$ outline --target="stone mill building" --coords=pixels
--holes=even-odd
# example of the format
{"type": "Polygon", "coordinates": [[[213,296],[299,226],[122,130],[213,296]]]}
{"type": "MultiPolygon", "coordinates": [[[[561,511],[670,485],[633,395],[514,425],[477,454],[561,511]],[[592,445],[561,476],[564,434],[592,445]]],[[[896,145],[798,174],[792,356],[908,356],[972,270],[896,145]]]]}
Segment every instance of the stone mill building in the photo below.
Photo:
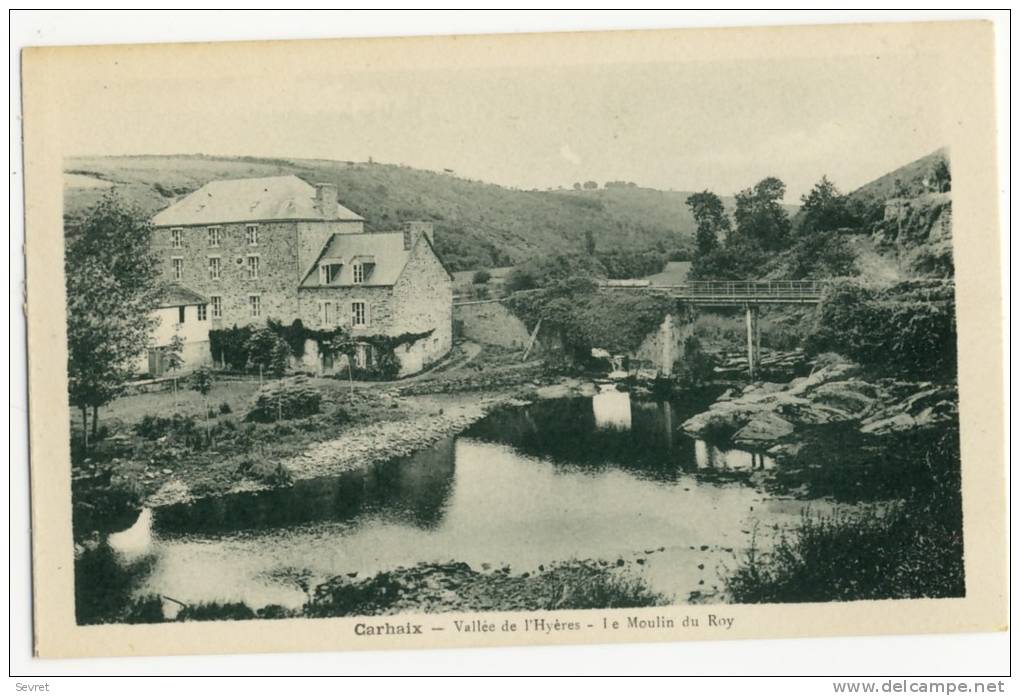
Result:
{"type": "MultiPolygon", "coordinates": [[[[205,298],[210,329],[265,323],[269,318],[289,325],[298,318],[309,329],[344,327],[366,340],[358,345],[354,361],[363,366],[372,360],[370,337],[423,335],[394,349],[402,376],[418,372],[447,354],[452,346],[452,277],[434,250],[432,223],[411,221],[395,232],[365,232],[363,217],[339,204],[336,185],[307,183],[295,176],[212,181],[153,216],[154,244],[164,279],[205,298]]],[[[334,369],[333,360],[312,346],[304,354],[305,365],[324,371],[334,369]]]]}

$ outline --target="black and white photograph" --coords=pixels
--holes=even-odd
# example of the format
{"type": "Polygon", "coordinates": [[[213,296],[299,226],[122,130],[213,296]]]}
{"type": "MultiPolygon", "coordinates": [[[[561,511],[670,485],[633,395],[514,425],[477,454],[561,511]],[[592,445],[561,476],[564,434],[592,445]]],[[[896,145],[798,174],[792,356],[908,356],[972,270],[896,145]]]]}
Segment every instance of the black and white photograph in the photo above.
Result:
{"type": "MultiPolygon", "coordinates": [[[[999,394],[987,392],[988,419],[968,422],[964,361],[1002,364],[997,303],[977,330],[960,293],[983,291],[974,266],[988,263],[987,288],[998,298],[998,227],[961,218],[958,189],[972,197],[994,171],[991,66],[987,23],[961,23],[757,29],[27,49],[25,55],[26,168],[32,177],[34,141],[46,159],[46,189],[29,189],[27,240],[30,389],[46,389],[45,422],[34,412],[33,513],[63,520],[34,546],[65,573],[60,590],[36,590],[36,612],[60,612],[69,628],[123,630],[108,653],[150,652],[159,638],[210,625],[237,627],[230,651],[281,626],[335,640],[319,649],[810,635],[810,616],[836,611],[850,623],[817,628],[823,634],[902,631],[991,630],[1005,620],[1004,488],[999,394]],[[1001,458],[969,459],[966,441],[1001,458]],[[43,225],[31,226],[34,203],[48,208],[43,225]],[[968,479],[991,496],[968,499],[968,479]]],[[[105,654],[101,642],[75,646],[37,624],[40,652],[105,654]]]]}

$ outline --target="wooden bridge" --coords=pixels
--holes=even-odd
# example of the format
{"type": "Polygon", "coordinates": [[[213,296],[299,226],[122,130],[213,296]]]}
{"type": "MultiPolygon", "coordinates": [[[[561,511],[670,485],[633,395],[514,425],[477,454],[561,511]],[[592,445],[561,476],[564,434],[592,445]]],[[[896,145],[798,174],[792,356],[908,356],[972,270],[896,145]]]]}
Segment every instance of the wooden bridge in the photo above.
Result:
{"type": "Polygon", "coordinates": [[[730,307],[758,306],[768,304],[815,304],[819,302],[828,282],[815,280],[769,280],[765,281],[745,280],[737,281],[719,280],[690,281],[675,285],[652,285],[645,281],[615,281],[609,280],[602,286],[606,289],[616,291],[649,291],[668,295],[686,303],[703,306],[730,307]]]}
{"type": "MultiPolygon", "coordinates": [[[[612,291],[642,291],[668,295],[679,301],[690,305],[708,307],[739,307],[745,309],[749,377],[753,379],[758,375],[761,352],[761,339],[759,323],[759,309],[762,305],[777,304],[818,304],[828,283],[816,280],[712,280],[688,281],[681,284],[665,286],[654,286],[645,281],[615,281],[609,280],[602,287],[612,291]]],[[[671,354],[662,359],[672,361],[671,354]]]]}

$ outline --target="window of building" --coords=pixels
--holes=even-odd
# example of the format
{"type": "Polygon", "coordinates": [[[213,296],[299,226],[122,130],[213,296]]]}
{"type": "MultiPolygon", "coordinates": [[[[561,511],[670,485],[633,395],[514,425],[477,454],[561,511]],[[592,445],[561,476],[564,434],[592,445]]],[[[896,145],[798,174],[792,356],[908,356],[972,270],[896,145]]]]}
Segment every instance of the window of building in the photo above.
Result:
{"type": "Polygon", "coordinates": [[[207,305],[202,304],[197,306],[197,315],[198,321],[207,321],[207,305]]]}
{"type": "Polygon", "coordinates": [[[249,300],[250,316],[254,318],[260,317],[261,313],[261,299],[260,295],[252,294],[254,295],[249,295],[249,300]]]}
{"type": "Polygon", "coordinates": [[[357,301],[352,303],[352,327],[364,327],[368,325],[368,310],[367,303],[363,301],[357,301]]]}
{"type": "Polygon", "coordinates": [[[211,296],[212,316],[215,320],[222,317],[222,300],[221,296],[215,296],[211,296]]]}
{"type": "Polygon", "coordinates": [[[178,309],[178,323],[183,325],[185,323],[186,313],[186,307],[181,305],[178,309]]]}
{"type": "Polygon", "coordinates": [[[219,280],[221,276],[221,258],[217,256],[213,256],[208,258],[209,276],[209,280],[219,280]]]}
{"type": "Polygon", "coordinates": [[[320,323],[323,328],[330,328],[335,326],[336,314],[335,315],[334,303],[330,301],[320,302],[320,323]]]}
{"type": "Polygon", "coordinates": [[[173,228],[170,230],[171,240],[171,244],[173,248],[182,248],[183,244],[183,228],[173,228]]]}
{"type": "Polygon", "coordinates": [[[368,367],[371,353],[370,354],[371,345],[361,343],[356,345],[354,360],[356,367],[364,369],[368,367]]]}
{"type": "Polygon", "coordinates": [[[246,232],[246,240],[248,245],[254,246],[258,244],[258,224],[247,224],[245,228],[246,232]]]}
{"type": "Polygon", "coordinates": [[[208,243],[209,247],[220,247],[222,236],[222,228],[218,226],[211,226],[207,228],[208,230],[208,243]]]}
{"type": "Polygon", "coordinates": [[[365,272],[364,268],[364,264],[360,263],[356,263],[352,266],[353,278],[353,283],[360,284],[364,282],[365,272]]]}
{"type": "Polygon", "coordinates": [[[342,264],[336,263],[325,263],[320,265],[320,284],[331,284],[338,281],[342,267],[342,264]]]}
{"type": "Polygon", "coordinates": [[[175,280],[182,280],[183,276],[183,258],[178,257],[174,257],[172,260],[173,276],[175,280]]]}
{"type": "Polygon", "coordinates": [[[247,256],[247,271],[249,279],[257,279],[259,276],[260,265],[258,256],[252,255],[247,256]]]}

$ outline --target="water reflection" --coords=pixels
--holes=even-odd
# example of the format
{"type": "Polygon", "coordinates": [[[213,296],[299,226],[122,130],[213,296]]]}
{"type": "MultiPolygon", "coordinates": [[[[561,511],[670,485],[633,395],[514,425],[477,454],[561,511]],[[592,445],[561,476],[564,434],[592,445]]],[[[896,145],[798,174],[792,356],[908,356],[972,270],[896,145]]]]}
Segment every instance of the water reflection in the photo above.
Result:
{"type": "Polygon", "coordinates": [[[109,535],[107,542],[110,548],[128,560],[135,560],[150,552],[152,544],[152,511],[148,509],[143,509],[135,523],[126,530],[109,535]]]}
{"type": "Polygon", "coordinates": [[[631,402],[629,393],[616,391],[614,388],[595,395],[592,399],[592,408],[596,427],[602,429],[630,430],[632,422],[631,413],[631,402]]]}
{"type": "Polygon", "coordinates": [[[725,450],[702,440],[695,440],[695,462],[699,470],[765,470],[774,468],[775,462],[773,458],[761,453],[732,449],[725,450]]]}
{"type": "Polygon", "coordinates": [[[330,477],[298,481],[288,488],[210,498],[161,508],[154,522],[155,530],[163,536],[201,532],[217,532],[289,527],[327,520],[346,521],[368,514],[376,514],[426,529],[435,527],[440,521],[453,484],[455,466],[453,437],[447,437],[411,457],[393,460],[370,467],[330,477]]]}

